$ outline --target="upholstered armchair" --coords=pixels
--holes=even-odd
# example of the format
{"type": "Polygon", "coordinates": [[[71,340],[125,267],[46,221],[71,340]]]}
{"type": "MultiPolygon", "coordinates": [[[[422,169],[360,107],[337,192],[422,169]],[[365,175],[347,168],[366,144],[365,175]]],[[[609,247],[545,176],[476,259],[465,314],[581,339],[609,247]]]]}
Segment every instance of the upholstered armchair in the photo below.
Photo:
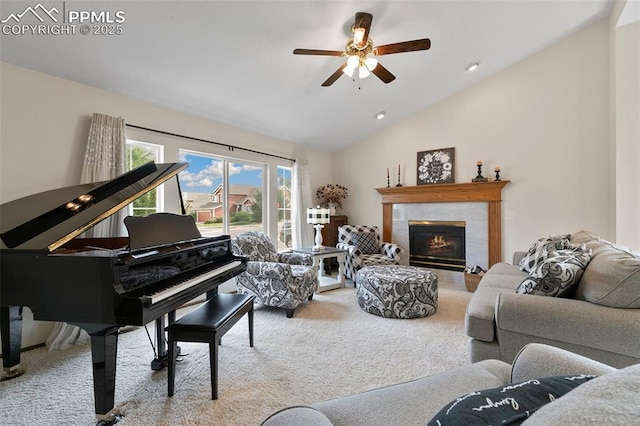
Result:
{"type": "Polygon", "coordinates": [[[372,226],[345,225],[338,227],[338,242],[335,247],[347,250],[345,265],[345,276],[355,282],[356,274],[359,270],[366,266],[381,265],[395,265],[400,263],[400,258],[403,248],[396,244],[381,242],[378,227],[372,226]]]}
{"type": "Polygon", "coordinates": [[[245,272],[236,276],[237,289],[240,293],[253,295],[257,296],[255,300],[265,305],[286,309],[286,316],[291,319],[295,308],[301,304],[305,299],[311,300],[318,287],[317,269],[313,265],[313,258],[309,255],[291,252],[278,253],[270,238],[262,232],[248,231],[233,237],[231,241],[233,254],[247,256],[247,268],[245,272]]]}

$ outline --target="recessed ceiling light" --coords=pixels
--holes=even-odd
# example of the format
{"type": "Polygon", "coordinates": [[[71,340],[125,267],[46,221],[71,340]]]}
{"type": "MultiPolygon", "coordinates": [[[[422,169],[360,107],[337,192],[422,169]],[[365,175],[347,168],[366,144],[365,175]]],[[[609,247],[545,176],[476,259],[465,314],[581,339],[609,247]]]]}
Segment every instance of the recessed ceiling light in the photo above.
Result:
{"type": "Polygon", "coordinates": [[[465,67],[465,71],[470,72],[474,71],[475,70],[479,67],[480,63],[480,61],[477,61],[469,64],[465,67]]]}
{"type": "Polygon", "coordinates": [[[380,111],[376,113],[375,113],[373,117],[378,120],[383,119],[386,115],[387,114],[386,111],[380,111]]]}

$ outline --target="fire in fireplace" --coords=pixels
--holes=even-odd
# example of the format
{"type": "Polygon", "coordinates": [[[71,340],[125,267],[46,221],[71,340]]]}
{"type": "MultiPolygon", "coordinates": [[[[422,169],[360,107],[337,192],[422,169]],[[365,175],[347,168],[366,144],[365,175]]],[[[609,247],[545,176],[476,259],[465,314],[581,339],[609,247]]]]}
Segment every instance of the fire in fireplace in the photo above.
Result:
{"type": "Polygon", "coordinates": [[[427,221],[409,220],[410,265],[414,266],[429,267],[454,271],[463,271],[465,267],[465,233],[466,221],[427,221]]]}

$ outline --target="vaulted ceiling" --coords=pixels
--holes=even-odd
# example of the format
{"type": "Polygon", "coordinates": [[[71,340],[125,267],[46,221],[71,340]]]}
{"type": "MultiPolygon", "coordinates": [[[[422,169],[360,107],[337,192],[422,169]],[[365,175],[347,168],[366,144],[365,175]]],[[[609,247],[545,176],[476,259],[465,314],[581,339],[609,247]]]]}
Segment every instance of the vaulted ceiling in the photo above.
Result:
{"type": "MultiPolygon", "coordinates": [[[[43,2],[45,6],[58,5],[61,15],[79,7],[94,11],[124,12],[120,35],[80,35],[80,24],[73,35],[2,34],[0,44],[0,57],[2,61],[118,93],[289,141],[335,151],[438,101],[526,57],[608,15],[612,5],[611,0],[393,1],[151,1],[43,2]],[[292,55],[293,48],[342,50],[351,34],[351,25],[358,10],[374,14],[370,36],[376,45],[423,38],[431,39],[431,50],[380,56],[381,63],[398,78],[386,85],[375,76],[353,80],[344,75],[329,88],[320,86],[344,61],[341,57],[292,55]],[[479,60],[481,66],[472,73],[465,72],[465,66],[479,60]],[[372,117],[379,111],[387,111],[386,119],[377,120],[372,117]]],[[[3,2],[0,13],[2,20],[37,3],[3,2]]],[[[22,16],[23,22],[34,17],[22,16]]]]}

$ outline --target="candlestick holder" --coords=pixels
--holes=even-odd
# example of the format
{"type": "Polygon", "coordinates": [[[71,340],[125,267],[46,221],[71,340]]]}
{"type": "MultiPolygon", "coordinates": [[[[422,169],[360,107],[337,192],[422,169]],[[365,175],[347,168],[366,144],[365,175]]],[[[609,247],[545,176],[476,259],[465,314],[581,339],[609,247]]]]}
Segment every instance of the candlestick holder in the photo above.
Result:
{"type": "Polygon", "coordinates": [[[402,184],[400,182],[400,168],[398,171],[398,178],[397,182],[396,187],[402,187],[402,184]]]}
{"type": "Polygon", "coordinates": [[[388,174],[387,175],[387,188],[391,187],[390,186],[390,178],[388,174]]]}
{"type": "Polygon", "coordinates": [[[495,170],[495,181],[501,181],[500,176],[500,170],[495,170]]]}
{"type": "Polygon", "coordinates": [[[483,177],[482,174],[482,164],[477,164],[477,168],[478,168],[476,177],[472,179],[472,182],[488,182],[488,178],[483,177]]]}

